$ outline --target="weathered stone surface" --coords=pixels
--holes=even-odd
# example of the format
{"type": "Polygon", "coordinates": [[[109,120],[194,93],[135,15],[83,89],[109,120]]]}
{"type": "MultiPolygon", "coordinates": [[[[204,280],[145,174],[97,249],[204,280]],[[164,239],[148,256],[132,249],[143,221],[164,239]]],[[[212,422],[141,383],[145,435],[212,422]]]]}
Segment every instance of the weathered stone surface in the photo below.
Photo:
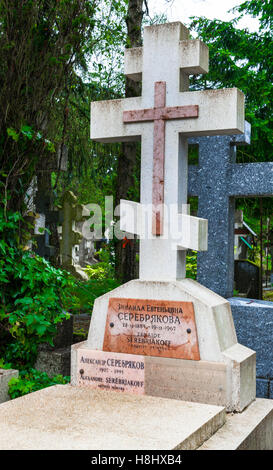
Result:
{"type": "Polygon", "coordinates": [[[40,347],[37,358],[35,364],[35,368],[40,371],[45,372],[50,376],[54,376],[60,374],[66,376],[70,376],[71,349],[71,345],[66,347],[53,350],[49,350],[47,347],[44,349],[40,347]]]}
{"type": "Polygon", "coordinates": [[[41,449],[52,450],[90,450],[94,449],[104,450],[147,449],[155,450],[166,449],[179,449],[192,450],[198,447],[225,423],[225,411],[223,407],[186,402],[155,397],[124,394],[76,387],[56,385],[11,401],[0,406],[0,449],[11,450],[37,450],[41,449]]]}
{"type": "Polygon", "coordinates": [[[145,371],[144,356],[103,351],[84,349],[78,349],[77,360],[77,386],[93,388],[124,393],[145,394],[145,371]]]}
{"type": "Polygon", "coordinates": [[[206,403],[221,406],[226,406],[228,399],[227,380],[227,375],[228,371],[226,365],[221,363],[201,361],[195,361],[165,358],[145,357],[145,391],[148,395],[201,403],[206,403]]]}
{"type": "Polygon", "coordinates": [[[1,369],[0,367],[0,403],[3,403],[9,400],[10,400],[10,398],[8,392],[8,385],[9,381],[13,378],[18,378],[19,374],[18,370],[10,369],[1,369]]]}
{"type": "Polygon", "coordinates": [[[242,413],[236,414],[227,414],[226,424],[197,450],[273,450],[273,400],[257,399],[242,413]]]}
{"type": "Polygon", "coordinates": [[[257,369],[257,377],[268,379],[273,377],[273,354],[272,349],[273,327],[273,302],[269,302],[258,300],[239,298],[234,297],[229,299],[238,339],[240,343],[256,351],[257,369]]]}
{"type": "Polygon", "coordinates": [[[200,358],[193,303],[191,302],[179,302],[148,299],[138,299],[110,298],[109,300],[103,346],[103,351],[113,351],[141,355],[145,355],[186,359],[193,360],[199,360],[200,358]]]}

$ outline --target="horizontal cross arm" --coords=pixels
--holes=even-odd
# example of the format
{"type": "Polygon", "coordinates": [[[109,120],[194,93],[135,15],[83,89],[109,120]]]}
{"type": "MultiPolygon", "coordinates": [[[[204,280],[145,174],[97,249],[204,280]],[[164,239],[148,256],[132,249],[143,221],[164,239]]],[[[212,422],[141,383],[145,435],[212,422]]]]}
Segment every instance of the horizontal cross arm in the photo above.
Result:
{"type": "MultiPolygon", "coordinates": [[[[172,130],[190,136],[203,135],[239,134],[244,132],[244,95],[237,88],[231,89],[198,91],[178,93],[177,98],[178,107],[198,106],[198,119],[180,119],[171,120],[172,130]]],[[[123,122],[123,111],[140,110],[143,108],[142,101],[142,97],[115,100],[94,102],[91,105],[91,139],[103,142],[114,142],[135,140],[139,140],[144,131],[144,127],[142,122],[135,122],[132,126],[123,122]]]]}

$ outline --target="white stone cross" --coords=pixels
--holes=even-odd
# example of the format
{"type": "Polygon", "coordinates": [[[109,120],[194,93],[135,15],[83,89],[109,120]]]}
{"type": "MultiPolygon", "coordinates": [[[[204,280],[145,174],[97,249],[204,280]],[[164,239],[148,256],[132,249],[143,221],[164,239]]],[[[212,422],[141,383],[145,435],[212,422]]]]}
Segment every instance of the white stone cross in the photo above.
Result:
{"type": "Polygon", "coordinates": [[[140,280],[173,280],[185,278],[185,267],[186,249],[207,250],[207,220],[183,214],[182,206],[187,204],[187,137],[201,135],[234,134],[244,132],[244,95],[237,89],[208,90],[192,92],[188,91],[189,74],[207,73],[208,69],[208,49],[200,40],[189,40],[189,32],[180,22],[144,27],[144,48],[126,49],[125,54],[125,75],[135,80],[142,80],[142,97],[95,102],[91,103],[91,139],[103,142],[130,141],[141,140],[141,203],[121,201],[121,229],[133,233],[140,235],[140,280]],[[153,216],[148,232],[145,224],[145,213],[148,207],[152,207],[153,216]],[[182,235],[174,240],[175,223],[182,235]],[[175,208],[174,219],[169,212],[170,207],[175,208]]]}

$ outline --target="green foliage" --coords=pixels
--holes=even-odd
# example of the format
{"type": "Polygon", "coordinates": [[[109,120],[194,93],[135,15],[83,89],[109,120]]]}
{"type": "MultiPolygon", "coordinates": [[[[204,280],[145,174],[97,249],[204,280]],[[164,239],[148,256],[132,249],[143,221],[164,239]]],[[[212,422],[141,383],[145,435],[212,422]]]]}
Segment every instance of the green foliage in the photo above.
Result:
{"type": "Polygon", "coordinates": [[[33,364],[37,351],[38,344],[45,342],[52,344],[52,339],[56,331],[56,325],[64,319],[67,315],[62,307],[70,296],[69,289],[73,288],[74,282],[67,273],[50,265],[46,260],[29,252],[24,250],[18,245],[18,241],[22,217],[17,213],[6,212],[0,207],[0,321],[0,354],[8,361],[18,365],[33,364]]]}
{"type": "Polygon", "coordinates": [[[191,251],[187,254],[186,261],[186,278],[190,278],[196,280],[197,274],[197,252],[195,251],[191,251]]]}
{"type": "Polygon", "coordinates": [[[13,399],[41,389],[49,387],[58,384],[66,384],[70,382],[70,377],[59,375],[53,377],[49,377],[45,372],[42,372],[32,368],[20,371],[18,378],[12,378],[9,382],[9,395],[11,399],[13,399]]]}
{"type": "Polygon", "coordinates": [[[24,196],[35,173],[37,167],[54,149],[56,135],[54,119],[54,110],[58,107],[63,117],[67,104],[67,92],[77,79],[74,69],[87,71],[86,43],[91,40],[96,23],[95,16],[99,1],[95,0],[84,1],[80,0],[61,1],[51,0],[0,0],[0,84],[1,88],[0,103],[1,112],[0,119],[0,165],[3,171],[0,176],[0,181],[11,197],[6,203],[10,209],[20,210],[24,204],[24,196]]]}

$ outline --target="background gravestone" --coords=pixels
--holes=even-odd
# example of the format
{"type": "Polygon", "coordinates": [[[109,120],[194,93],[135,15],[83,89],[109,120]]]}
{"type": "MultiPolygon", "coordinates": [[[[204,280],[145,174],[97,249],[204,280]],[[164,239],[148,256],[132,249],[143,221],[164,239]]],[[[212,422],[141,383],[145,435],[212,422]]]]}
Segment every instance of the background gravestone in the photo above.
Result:
{"type": "Polygon", "coordinates": [[[78,203],[76,196],[70,191],[64,193],[62,200],[62,220],[60,249],[61,259],[61,266],[71,272],[76,276],[87,280],[88,278],[87,274],[81,269],[81,267],[74,264],[73,257],[73,252],[74,246],[79,244],[82,239],[82,234],[74,228],[76,223],[84,220],[90,216],[90,211],[83,205],[78,203]]]}

